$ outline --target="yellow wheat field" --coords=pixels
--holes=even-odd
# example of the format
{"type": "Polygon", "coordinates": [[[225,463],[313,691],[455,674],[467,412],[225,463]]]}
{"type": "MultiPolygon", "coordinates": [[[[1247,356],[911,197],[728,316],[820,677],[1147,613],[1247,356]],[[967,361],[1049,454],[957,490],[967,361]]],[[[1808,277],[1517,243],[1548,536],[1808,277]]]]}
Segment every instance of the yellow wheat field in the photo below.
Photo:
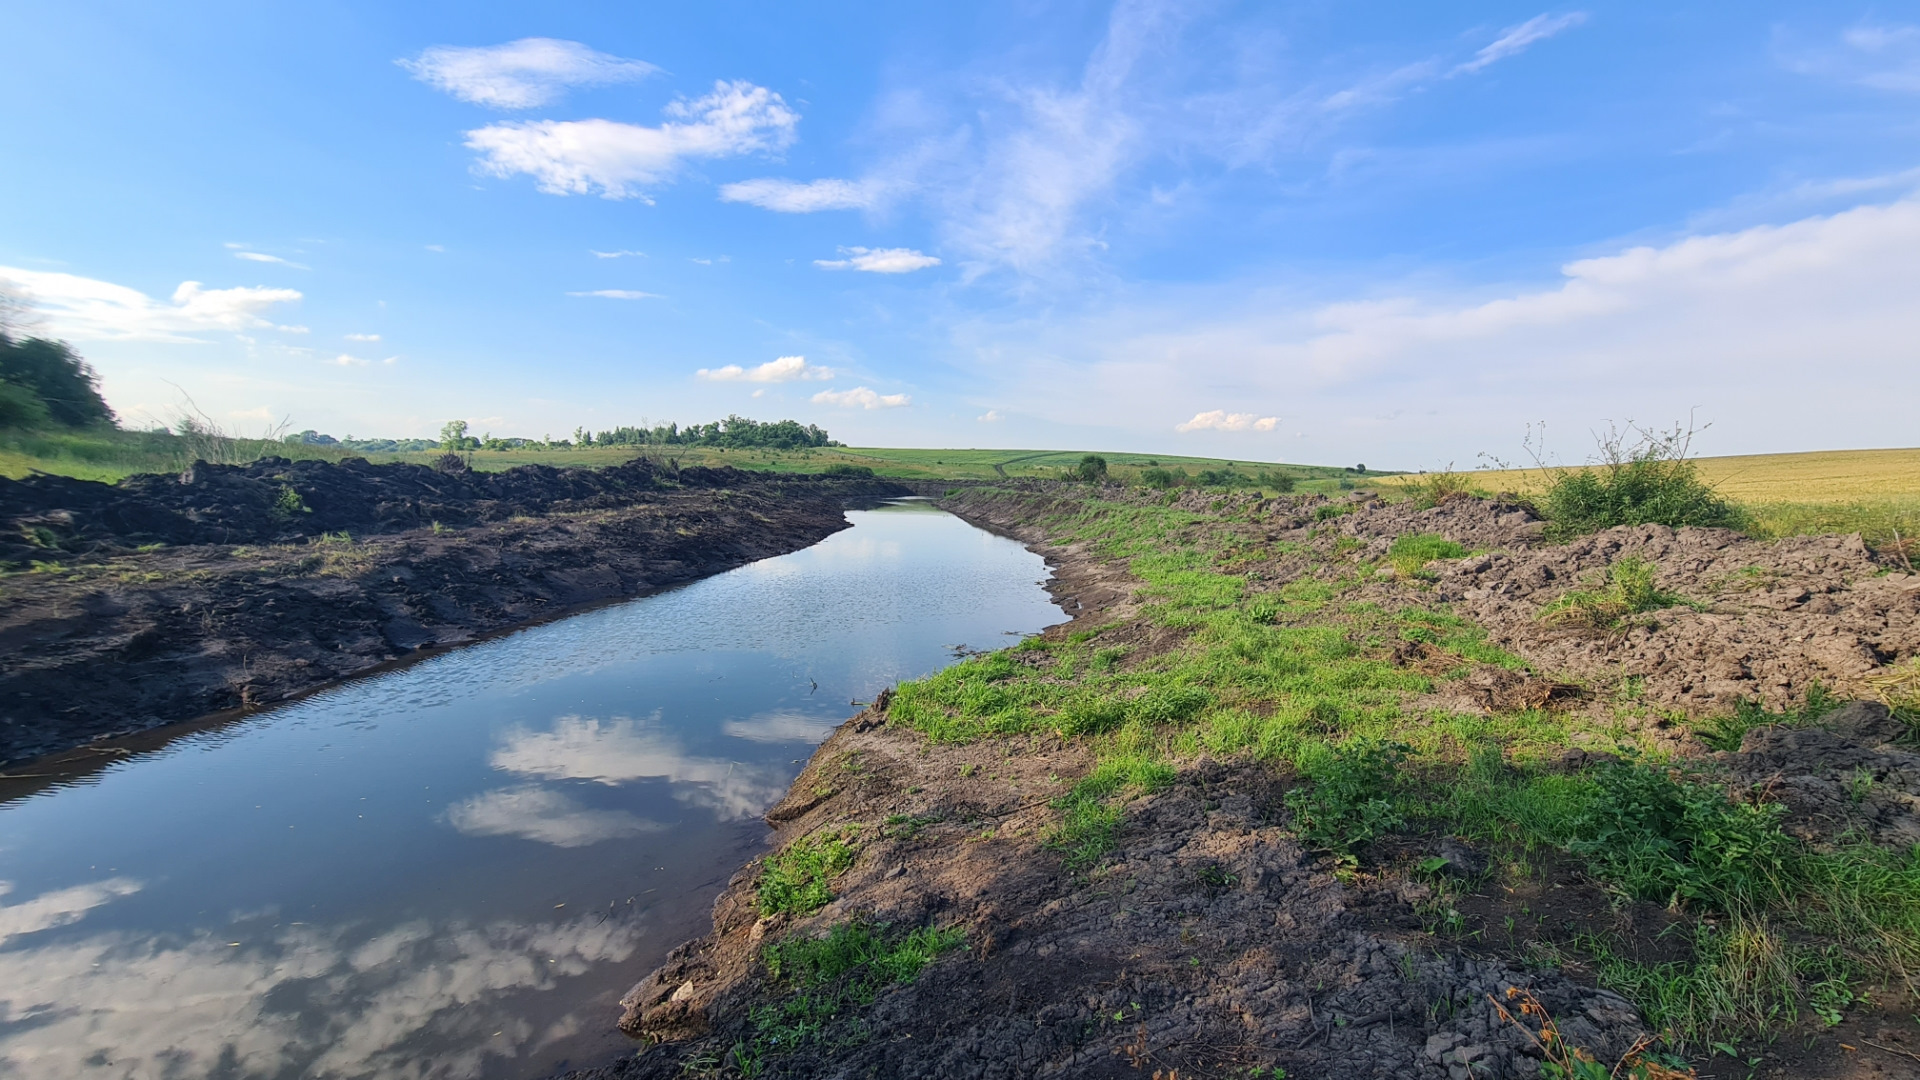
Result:
{"type": "MultiPolygon", "coordinates": [[[[1920,498],[1920,448],[1912,449],[1858,450],[1697,458],[1701,477],[1728,498],[1747,504],[1782,503],[1828,504],[1920,498]]],[[[1491,492],[1505,490],[1525,494],[1541,490],[1547,475],[1540,470],[1477,471],[1469,475],[1475,486],[1491,492]]]]}
{"type": "MultiPolygon", "coordinates": [[[[1701,478],[1746,510],[1752,533],[1764,536],[1859,532],[1871,542],[1911,552],[1916,534],[1920,534],[1920,449],[1882,449],[1697,458],[1701,478]]],[[[1532,494],[1544,489],[1552,471],[1529,469],[1469,472],[1465,478],[1478,492],[1532,494]]]]}

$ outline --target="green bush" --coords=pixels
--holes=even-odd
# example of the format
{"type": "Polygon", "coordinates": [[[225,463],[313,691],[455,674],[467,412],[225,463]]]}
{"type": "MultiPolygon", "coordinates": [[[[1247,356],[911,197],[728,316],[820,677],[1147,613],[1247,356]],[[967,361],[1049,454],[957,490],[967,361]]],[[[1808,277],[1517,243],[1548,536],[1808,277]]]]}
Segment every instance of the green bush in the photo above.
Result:
{"type": "Polygon", "coordinates": [[[0,426],[30,426],[46,419],[69,428],[112,423],[116,417],[99,393],[97,372],[65,342],[30,337],[17,340],[0,331],[0,383],[8,388],[0,394],[0,426]]]}
{"type": "Polygon", "coordinates": [[[1294,475],[1273,471],[1263,470],[1257,474],[1256,480],[1262,488],[1270,489],[1278,493],[1292,493],[1296,487],[1297,479],[1294,475]]]}
{"type": "Polygon", "coordinates": [[[1740,511],[1703,481],[1689,456],[1692,431],[1678,426],[1668,432],[1647,431],[1629,426],[1624,432],[1614,428],[1599,438],[1600,452],[1598,464],[1552,474],[1540,504],[1551,537],[1563,539],[1612,527],[1648,524],[1738,528],[1744,523],[1740,511]]]}
{"type": "Polygon", "coordinates": [[[1081,458],[1074,470],[1075,475],[1082,481],[1093,483],[1104,481],[1107,477],[1108,467],[1106,460],[1101,456],[1093,454],[1087,454],[1081,458]]]}
{"type": "Polygon", "coordinates": [[[1204,487],[1233,488],[1254,486],[1256,482],[1253,478],[1229,468],[1201,470],[1195,477],[1195,484],[1204,487]]]}
{"type": "Polygon", "coordinates": [[[1356,736],[1336,746],[1319,745],[1304,752],[1298,764],[1301,772],[1313,782],[1311,788],[1288,791],[1284,802],[1294,816],[1294,829],[1306,840],[1341,855],[1404,823],[1391,801],[1397,770],[1410,748],[1405,745],[1356,736]]]}
{"type": "Polygon", "coordinates": [[[783,913],[806,915],[823,907],[833,899],[830,882],[852,865],[855,855],[849,831],[836,831],[806,836],[778,854],[765,860],[757,894],[760,911],[765,916],[783,913]]]}
{"type": "Polygon", "coordinates": [[[873,478],[875,474],[872,468],[842,463],[837,463],[826,466],[820,473],[824,476],[850,478],[873,478]]]}
{"type": "Polygon", "coordinates": [[[1418,533],[1398,536],[1389,548],[1388,557],[1398,573],[1408,578],[1420,574],[1427,563],[1436,559],[1451,559],[1463,557],[1467,552],[1462,545],[1438,534],[1418,533]]]}
{"type": "Polygon", "coordinates": [[[1184,469],[1172,469],[1155,467],[1143,470],[1140,474],[1140,481],[1146,487],[1159,490],[1165,490],[1186,485],[1190,480],[1184,469]]]}

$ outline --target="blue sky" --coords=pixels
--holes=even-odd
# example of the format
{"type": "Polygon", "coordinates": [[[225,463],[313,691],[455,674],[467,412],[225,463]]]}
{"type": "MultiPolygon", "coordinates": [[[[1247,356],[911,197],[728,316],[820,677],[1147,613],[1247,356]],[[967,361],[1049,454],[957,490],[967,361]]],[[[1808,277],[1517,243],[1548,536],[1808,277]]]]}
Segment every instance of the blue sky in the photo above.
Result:
{"type": "Polygon", "coordinates": [[[576,5],[179,2],[12,5],[0,47],[0,275],[35,302],[40,331],[70,338],[102,371],[109,400],[134,424],[173,417],[184,394],[221,422],[248,432],[281,420],[341,435],[422,435],[453,417],[507,436],[739,414],[816,422],[854,444],[1086,447],[1421,468],[1517,454],[1525,423],[1546,420],[1554,449],[1573,459],[1604,419],[1711,421],[1704,449],[1730,453],[1920,443],[1920,4],[1366,4],[576,5]]]}

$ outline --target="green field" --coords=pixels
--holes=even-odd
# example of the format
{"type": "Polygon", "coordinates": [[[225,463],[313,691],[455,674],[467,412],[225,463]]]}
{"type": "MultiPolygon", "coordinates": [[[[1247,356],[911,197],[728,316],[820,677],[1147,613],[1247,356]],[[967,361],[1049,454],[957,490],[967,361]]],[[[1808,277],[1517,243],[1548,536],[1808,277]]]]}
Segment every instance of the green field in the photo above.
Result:
{"type": "MultiPolygon", "coordinates": [[[[335,460],[361,455],[375,462],[409,461],[427,464],[441,455],[439,451],[361,454],[340,448],[233,439],[199,456],[190,441],[166,434],[112,431],[48,433],[0,433],[0,475],[18,479],[35,471],[112,482],[131,474],[180,471],[197,456],[211,460],[244,461],[270,454],[297,459],[335,460]]],[[[911,449],[830,447],[795,450],[726,449],[686,446],[658,446],[645,449],[650,456],[675,459],[682,465],[731,465],[739,468],[786,472],[816,472],[835,464],[869,467],[881,476],[913,480],[946,480],[1055,477],[1078,463],[1086,451],[911,449]]],[[[1160,467],[1197,472],[1230,468],[1246,473],[1269,470],[1286,472],[1302,482],[1302,490],[1337,489],[1343,480],[1350,483],[1359,478],[1345,468],[1172,455],[1103,453],[1115,478],[1132,481],[1143,468],[1160,467]]],[[[464,452],[472,468],[491,471],[531,464],[598,467],[623,463],[642,451],[631,447],[523,449],[464,452]]]]}

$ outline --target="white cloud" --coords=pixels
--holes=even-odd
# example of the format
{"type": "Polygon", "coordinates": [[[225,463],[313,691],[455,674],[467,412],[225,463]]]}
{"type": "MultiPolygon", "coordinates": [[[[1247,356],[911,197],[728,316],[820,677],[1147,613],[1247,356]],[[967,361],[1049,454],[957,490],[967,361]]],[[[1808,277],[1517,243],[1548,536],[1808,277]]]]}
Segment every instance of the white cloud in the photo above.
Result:
{"type": "Polygon", "coordinates": [[[1695,410],[1715,425],[1705,453],[1909,445],[1920,395],[1911,353],[1920,323],[1920,197],[1787,223],[1692,236],[1567,263],[1556,280],[1535,287],[1452,292],[1421,285],[1349,302],[1305,303],[1290,294],[1241,285],[1162,286],[1051,320],[963,325],[956,334],[968,354],[988,359],[973,370],[983,393],[1021,402],[1047,420],[1150,432],[1176,407],[1204,415],[1224,400],[1287,400],[1311,439],[1312,454],[1416,468],[1469,459],[1482,450],[1513,456],[1525,421],[1545,419],[1575,436],[1557,449],[1578,459],[1584,431],[1607,416],[1669,421],[1695,410]]]}
{"type": "Polygon", "coordinates": [[[344,335],[344,339],[349,341],[374,343],[381,342],[382,338],[380,334],[354,333],[349,333],[344,335]]]}
{"type": "Polygon", "coordinates": [[[838,250],[849,258],[837,260],[814,260],[815,265],[827,269],[852,269],[865,272],[889,274],[906,273],[942,264],[940,259],[909,248],[875,249],[852,247],[838,250]]]}
{"type": "Polygon", "coordinates": [[[341,367],[358,366],[367,366],[371,362],[367,359],[356,357],[345,353],[337,355],[332,362],[341,367]]]}
{"type": "Polygon", "coordinates": [[[601,259],[615,259],[623,257],[647,257],[645,252],[630,250],[621,250],[606,252],[590,249],[590,254],[601,259]]]}
{"type": "Polygon", "coordinates": [[[173,293],[170,304],[161,303],[132,288],[70,274],[0,267],[0,278],[24,292],[60,335],[77,340],[131,340],[161,342],[192,342],[200,340],[186,335],[195,331],[267,328],[274,325],[260,314],[275,305],[302,300],[300,291],[280,288],[244,287],[208,290],[200,282],[184,281],[173,293]]]}
{"type": "Polygon", "coordinates": [[[1477,72],[1500,60],[1520,53],[1532,45],[1585,22],[1587,17],[1584,12],[1573,12],[1557,16],[1543,14],[1508,29],[1492,42],[1480,50],[1473,59],[1461,64],[1453,70],[1455,74],[1477,72]]]}
{"type": "Polygon", "coordinates": [[[1217,409],[1196,414],[1191,420],[1176,425],[1174,430],[1182,433],[1203,430],[1213,430],[1233,432],[1250,430],[1261,431],[1273,431],[1277,424],[1277,417],[1260,417],[1247,413],[1231,413],[1217,409]]]}
{"type": "MultiPolygon", "coordinates": [[[[114,899],[141,891],[142,883],[130,879],[118,877],[48,892],[18,904],[0,904],[0,945],[12,938],[74,923],[84,918],[87,912],[114,899]]],[[[0,881],[0,897],[12,892],[12,883],[0,881]]]]}
{"type": "Polygon", "coordinates": [[[423,247],[428,251],[438,253],[443,253],[447,250],[444,245],[436,244],[428,244],[423,247]]]}
{"type": "Polygon", "coordinates": [[[512,836],[561,847],[578,847],[615,839],[623,839],[664,829],[664,825],[641,818],[625,811],[589,809],[563,794],[534,784],[485,792],[449,806],[446,819],[457,831],[470,836],[512,836]]]}
{"type": "Polygon", "coordinates": [[[803,356],[780,357],[750,369],[737,365],[728,365],[715,369],[700,369],[695,373],[698,378],[714,381],[779,382],[815,380],[823,381],[832,379],[836,374],[832,368],[809,364],[803,356]]]}
{"type": "Polygon", "coordinates": [[[816,745],[825,740],[838,725],[835,721],[793,713],[777,712],[758,716],[745,720],[727,720],[722,727],[727,735],[759,743],[803,743],[816,745]]]}
{"type": "Polygon", "coordinates": [[[570,292],[566,295],[577,297],[592,297],[625,300],[634,300],[656,298],[663,298],[658,294],[634,290],[607,289],[603,290],[581,291],[570,292]]]}
{"type": "Polygon", "coordinates": [[[475,1028],[475,1016],[521,1017],[525,999],[592,972],[604,976],[633,955],[643,938],[644,922],[602,914],[559,923],[405,923],[369,936],[360,927],[243,923],[187,937],[145,931],[100,933],[0,951],[0,1014],[14,1021],[0,1048],[0,1074],[27,1080],[55,1080],[101,1073],[118,1077],[234,1075],[267,1076],[393,1077],[418,1074],[420,1047],[435,1047],[432,1077],[477,1076],[489,1071],[485,1058],[520,1059],[536,1046],[545,1029],[518,1019],[475,1028]]]}
{"type": "Polygon", "coordinates": [[[811,401],[816,404],[825,404],[849,408],[860,408],[871,410],[904,407],[911,404],[911,397],[905,394],[882,395],[867,387],[862,386],[843,391],[822,391],[812,396],[811,401]]]}
{"type": "Polygon", "coordinates": [[[501,45],[478,47],[436,46],[427,48],[417,59],[395,61],[418,79],[461,100],[494,108],[521,109],[548,104],[560,98],[570,87],[604,85],[638,80],[658,72],[659,68],[646,62],[603,54],[577,42],[544,38],[528,38],[501,45]]]}
{"type": "Polygon", "coordinates": [[[990,410],[985,413],[977,417],[976,420],[981,422],[992,423],[1000,422],[1003,418],[1001,414],[996,410],[990,410]]]}
{"type": "Polygon", "coordinates": [[[573,716],[558,719],[550,732],[534,732],[521,729],[509,733],[489,760],[495,769],[542,780],[587,780],[613,787],[637,780],[663,778],[673,782],[675,799],[712,810],[724,820],[742,820],[759,815],[779,798],[787,783],[770,767],[688,755],[652,722],[621,718],[607,721],[573,716]]]}
{"type": "Polygon", "coordinates": [[[242,260],[263,263],[282,265],[298,269],[310,269],[307,266],[293,262],[277,256],[258,252],[241,250],[233,252],[235,257],[242,260]]]}
{"type": "Polygon", "coordinates": [[[302,325],[286,325],[275,325],[274,329],[282,332],[299,335],[307,334],[311,332],[309,327],[302,325]]]}
{"type": "Polygon", "coordinates": [[[873,181],[853,181],[841,179],[821,179],[804,183],[774,178],[762,178],[727,184],[719,190],[722,201],[745,203],[778,212],[791,213],[808,213],[829,210],[871,209],[881,201],[883,186],[873,181]]]}
{"type": "Polygon", "coordinates": [[[713,92],[696,100],[675,102],[664,110],[671,119],[656,128],[605,120],[505,122],[467,132],[466,146],[481,153],[478,169],[494,176],[531,175],[540,191],[552,194],[599,194],[608,199],[643,197],[642,188],[670,177],[684,160],[718,158],[781,150],[792,143],[799,118],[776,92],[742,81],[716,83],[713,92]]]}

